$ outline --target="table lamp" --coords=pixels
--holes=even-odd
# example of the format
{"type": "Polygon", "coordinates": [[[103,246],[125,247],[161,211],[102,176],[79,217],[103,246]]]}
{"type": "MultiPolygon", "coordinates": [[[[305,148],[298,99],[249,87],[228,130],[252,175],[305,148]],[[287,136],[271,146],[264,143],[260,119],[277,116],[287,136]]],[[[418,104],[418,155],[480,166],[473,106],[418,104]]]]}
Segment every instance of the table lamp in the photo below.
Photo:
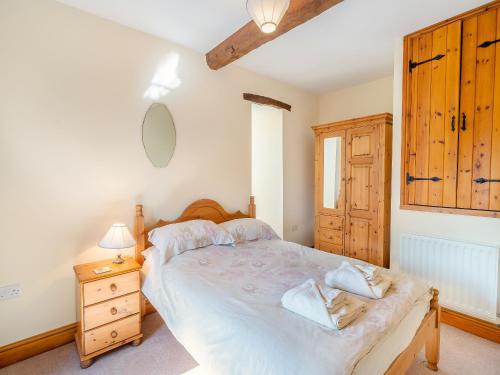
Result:
{"type": "Polygon", "coordinates": [[[99,243],[98,246],[102,248],[109,249],[113,249],[118,250],[117,257],[113,261],[113,263],[118,264],[122,264],[124,260],[121,255],[120,249],[129,248],[135,246],[136,243],[125,224],[113,224],[104,237],[99,243]]]}

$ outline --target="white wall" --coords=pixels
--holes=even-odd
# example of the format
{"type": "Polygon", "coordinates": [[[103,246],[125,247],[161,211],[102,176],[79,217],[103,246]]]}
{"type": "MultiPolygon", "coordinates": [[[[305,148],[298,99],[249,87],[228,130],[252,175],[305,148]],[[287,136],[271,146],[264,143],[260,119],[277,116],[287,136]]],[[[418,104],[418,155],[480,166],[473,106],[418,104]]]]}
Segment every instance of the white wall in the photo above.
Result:
{"type": "Polygon", "coordinates": [[[283,111],[272,107],[253,104],[252,107],[252,194],[259,197],[259,208],[256,216],[270,225],[281,238],[283,235],[283,111]]]}
{"type": "Polygon", "coordinates": [[[319,119],[320,123],[326,123],[380,113],[387,112],[392,112],[393,104],[393,77],[390,76],[340,90],[322,94],[319,99],[319,119]]]}
{"type": "Polygon", "coordinates": [[[400,201],[401,133],[402,105],[402,80],[403,58],[403,41],[401,37],[395,45],[394,69],[393,148],[392,189],[391,245],[391,268],[399,269],[400,239],[402,233],[418,234],[454,240],[489,244],[500,245],[500,219],[472,216],[422,212],[403,210],[399,209],[400,201]]]}
{"type": "MultiPolygon", "coordinates": [[[[75,289],[72,265],[113,256],[96,245],[112,222],[124,222],[133,226],[134,203],[143,202],[147,221],[176,217],[189,202],[204,197],[216,199],[230,210],[246,210],[251,187],[251,103],[242,100],[242,92],[252,92],[276,98],[292,105],[292,112],[284,114],[284,237],[289,240],[311,245],[313,233],[313,138],[310,126],[317,123],[317,96],[239,68],[233,65],[216,72],[209,70],[202,55],[174,44],[82,12],[51,0],[1,0],[0,5],[0,198],[0,285],[20,282],[23,294],[21,298],[0,302],[0,346],[75,321],[75,289]],[[168,106],[173,116],[177,132],[177,147],[168,168],[155,169],[145,155],[141,142],[141,126],[144,115],[151,102],[142,98],[159,62],[171,50],[180,54],[179,75],[183,84],[161,100],[168,106]],[[300,230],[291,232],[290,227],[296,224],[300,230]]],[[[260,197],[255,197],[258,211],[260,197]]]]}

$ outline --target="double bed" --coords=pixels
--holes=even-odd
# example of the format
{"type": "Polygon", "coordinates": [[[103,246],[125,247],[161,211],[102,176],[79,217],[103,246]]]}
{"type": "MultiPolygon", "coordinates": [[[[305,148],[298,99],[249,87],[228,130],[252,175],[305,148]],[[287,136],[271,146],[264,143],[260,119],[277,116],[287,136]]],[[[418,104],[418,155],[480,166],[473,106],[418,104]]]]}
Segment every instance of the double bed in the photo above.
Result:
{"type": "Polygon", "coordinates": [[[437,291],[407,277],[387,270],[394,283],[385,297],[379,300],[364,300],[368,305],[367,312],[343,330],[331,330],[291,312],[281,306],[280,299],[284,292],[309,278],[320,280],[327,271],[338,267],[345,258],[281,240],[257,240],[230,246],[213,245],[176,255],[164,264],[150,254],[144,259],[142,253],[148,248],[147,233],[156,227],[194,219],[206,219],[219,223],[238,218],[255,217],[255,205],[251,198],[248,214],[227,212],[214,200],[200,200],[190,205],[179,218],[173,221],[161,221],[152,227],[145,229],[142,206],[137,206],[135,228],[137,241],[136,258],[143,266],[143,294],[160,314],[173,334],[197,361],[205,374],[404,374],[425,344],[429,369],[436,370],[439,356],[439,308],[437,291]]]}

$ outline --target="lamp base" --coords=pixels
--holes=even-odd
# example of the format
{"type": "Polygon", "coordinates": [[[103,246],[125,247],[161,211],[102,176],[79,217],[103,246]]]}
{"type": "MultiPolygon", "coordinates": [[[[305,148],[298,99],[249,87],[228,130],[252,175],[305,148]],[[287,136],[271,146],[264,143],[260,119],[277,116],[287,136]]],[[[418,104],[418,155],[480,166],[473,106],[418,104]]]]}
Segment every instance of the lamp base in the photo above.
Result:
{"type": "Polygon", "coordinates": [[[122,258],[121,254],[118,254],[116,258],[113,261],[114,264],[123,264],[125,260],[122,258]]]}

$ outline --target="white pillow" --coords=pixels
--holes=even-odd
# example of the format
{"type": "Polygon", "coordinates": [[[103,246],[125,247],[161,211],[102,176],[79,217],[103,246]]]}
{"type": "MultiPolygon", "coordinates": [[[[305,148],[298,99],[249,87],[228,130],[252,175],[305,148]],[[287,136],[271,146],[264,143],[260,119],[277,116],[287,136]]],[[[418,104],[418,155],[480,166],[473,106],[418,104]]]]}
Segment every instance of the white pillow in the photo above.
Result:
{"type": "Polygon", "coordinates": [[[167,256],[171,251],[175,255],[179,255],[185,251],[207,246],[214,244],[218,245],[235,243],[233,237],[222,228],[218,226],[213,222],[208,220],[193,220],[167,225],[162,227],[156,228],[149,232],[149,241],[161,252],[161,262],[164,263],[168,260],[167,256]]]}
{"type": "Polygon", "coordinates": [[[243,218],[241,219],[237,219],[221,223],[219,226],[223,228],[234,238],[235,242],[240,242],[257,240],[262,239],[278,239],[280,238],[268,224],[258,219],[248,218],[243,218]]]}

